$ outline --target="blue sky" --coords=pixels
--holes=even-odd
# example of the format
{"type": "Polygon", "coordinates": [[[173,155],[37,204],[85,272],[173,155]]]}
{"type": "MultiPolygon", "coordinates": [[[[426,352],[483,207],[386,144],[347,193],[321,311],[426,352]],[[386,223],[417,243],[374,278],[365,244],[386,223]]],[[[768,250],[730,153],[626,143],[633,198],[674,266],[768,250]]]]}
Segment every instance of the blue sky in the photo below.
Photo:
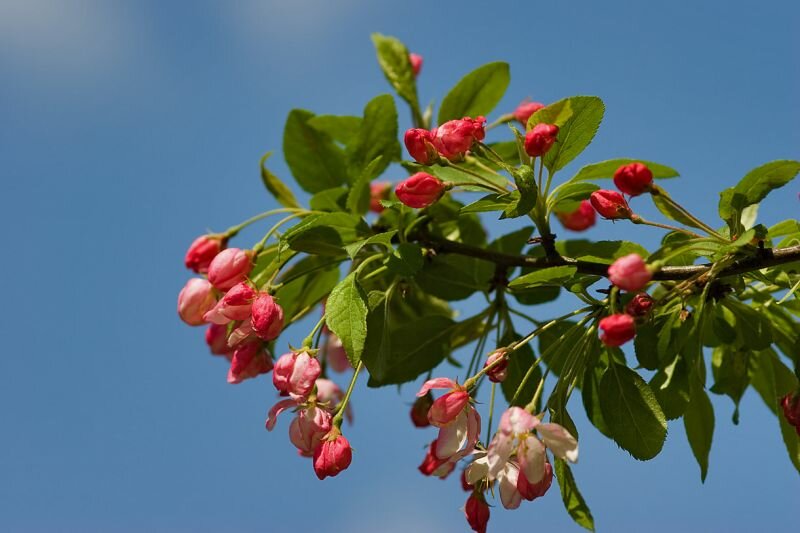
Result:
{"type": "MultiPolygon", "coordinates": [[[[670,190],[691,209],[714,221],[718,192],[764,161],[800,157],[799,5],[795,2],[531,2],[407,2],[331,1],[150,2],[3,0],[0,4],[0,213],[7,251],[0,265],[7,304],[0,311],[0,332],[5,343],[0,363],[0,527],[7,531],[287,531],[324,524],[332,532],[465,531],[460,509],[465,498],[456,481],[426,480],[415,470],[434,432],[412,429],[406,415],[413,389],[355,390],[356,425],[346,431],[356,451],[350,470],[321,484],[286,439],[286,419],[269,435],[262,425],[276,394],[266,379],[228,386],[225,364],[207,354],[200,329],[186,328],[175,315],[175,297],[188,276],[181,262],[187,244],[207,228],[220,230],[275,205],[260,184],[256,166],[264,151],[280,149],[284,117],[295,106],[327,113],[357,114],[369,98],[389,90],[375,62],[368,34],[377,31],[398,36],[426,58],[419,84],[423,101],[439,98],[467,71],[493,59],[510,61],[513,81],[498,113],[528,96],[546,102],[574,94],[596,94],[606,100],[607,115],[596,140],[575,164],[627,156],[663,162],[682,171],[670,190]]],[[[717,423],[707,482],[703,486],[680,423],[672,423],[663,453],[651,462],[638,463],[591,427],[575,405],[571,410],[581,430],[581,462],[573,470],[601,531],[721,531],[784,530],[795,522],[799,479],[785,455],[776,423],[754,391],[748,391],[741,405],[741,426],[732,426],[730,402],[714,396],[717,423]]],[[[492,531],[522,528],[575,531],[556,490],[516,511],[493,511],[492,531]]],[[[764,202],[759,220],[767,224],[798,215],[796,182],[764,202]]],[[[639,238],[652,246],[658,233],[608,222],[591,231],[594,238],[639,238]]],[[[290,175],[278,156],[271,165],[282,177],[290,175]]],[[[550,317],[570,303],[535,311],[550,317]]],[[[243,246],[257,240],[253,232],[243,234],[243,246]]]]}

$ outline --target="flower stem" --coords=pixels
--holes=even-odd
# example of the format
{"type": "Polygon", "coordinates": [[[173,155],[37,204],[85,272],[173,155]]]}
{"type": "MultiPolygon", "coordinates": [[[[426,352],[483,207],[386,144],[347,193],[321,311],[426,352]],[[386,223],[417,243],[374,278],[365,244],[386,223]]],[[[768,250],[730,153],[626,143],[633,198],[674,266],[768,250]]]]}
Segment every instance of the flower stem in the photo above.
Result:
{"type": "Polygon", "coordinates": [[[683,233],[695,238],[704,238],[700,235],[687,229],[660,223],[655,222],[647,220],[638,215],[633,215],[630,219],[632,223],[637,224],[642,224],[669,230],[670,231],[675,231],[683,233]]]}
{"type": "Polygon", "coordinates": [[[316,333],[321,329],[325,322],[326,318],[324,314],[319,320],[312,330],[308,335],[303,341],[302,346],[305,347],[309,347],[312,345],[313,339],[316,333]]]}
{"type": "Polygon", "coordinates": [[[723,241],[728,241],[724,237],[711,227],[692,214],[685,208],[677,202],[669,195],[663,192],[660,189],[656,189],[656,194],[658,195],[673,207],[693,222],[702,229],[714,237],[723,241]]]}
{"type": "Polygon", "coordinates": [[[363,361],[360,361],[356,367],[347,390],[343,399],[339,405],[336,414],[333,419],[333,425],[338,428],[341,428],[344,413],[358,378],[359,373],[363,367],[363,361]]]}
{"type": "Polygon", "coordinates": [[[495,401],[496,383],[492,383],[489,410],[489,414],[487,430],[486,440],[487,446],[489,442],[491,437],[492,424],[494,411],[495,401]]]}
{"type": "Polygon", "coordinates": [[[311,213],[306,210],[301,208],[280,208],[267,211],[254,216],[237,225],[232,226],[225,231],[224,234],[228,239],[236,235],[244,228],[260,220],[275,214],[284,213],[294,213],[298,212],[311,213]]]}

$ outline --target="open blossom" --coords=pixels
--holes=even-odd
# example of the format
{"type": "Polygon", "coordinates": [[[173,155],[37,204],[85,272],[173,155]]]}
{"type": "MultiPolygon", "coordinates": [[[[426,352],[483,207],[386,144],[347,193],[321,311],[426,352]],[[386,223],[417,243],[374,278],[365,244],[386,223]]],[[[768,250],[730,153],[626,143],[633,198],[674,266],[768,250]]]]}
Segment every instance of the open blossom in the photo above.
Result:
{"type": "Polygon", "coordinates": [[[319,446],[325,436],[332,429],[332,416],[329,411],[319,406],[311,405],[304,409],[300,409],[295,417],[292,421],[289,428],[289,435],[291,443],[297,448],[300,455],[306,457],[312,457],[316,448],[319,446]]]}
{"type": "Polygon", "coordinates": [[[471,148],[474,143],[481,141],[485,138],[485,124],[486,120],[484,116],[479,116],[473,119],[469,117],[448,121],[432,131],[434,138],[434,145],[441,156],[451,160],[457,160],[462,158],[471,148]]]}
{"type": "Polygon", "coordinates": [[[238,248],[228,248],[216,255],[210,264],[208,270],[208,279],[213,286],[220,290],[226,291],[238,283],[244,281],[251,270],[253,266],[253,252],[250,250],[242,250],[238,248]]]}
{"type": "Polygon", "coordinates": [[[192,278],[186,284],[179,294],[178,299],[177,310],[180,317],[185,323],[191,326],[199,326],[206,323],[204,317],[208,311],[212,309],[216,304],[216,300],[212,286],[207,280],[199,278],[192,278]]]}
{"type": "Polygon", "coordinates": [[[240,383],[246,379],[253,378],[261,374],[268,373],[273,367],[272,359],[266,351],[262,342],[257,340],[254,340],[237,347],[233,353],[227,379],[229,384],[236,384],[240,383]]]}
{"type": "Polygon", "coordinates": [[[424,165],[428,165],[438,160],[439,156],[438,151],[434,144],[434,135],[431,131],[420,128],[413,128],[406,131],[404,138],[405,145],[410,155],[419,163],[424,165]]]}
{"type": "Polygon", "coordinates": [[[599,323],[599,328],[602,332],[600,335],[600,340],[604,345],[614,347],[620,346],[629,341],[635,337],[635,323],[633,317],[627,314],[614,314],[601,319],[599,323]]]}
{"type": "Polygon", "coordinates": [[[480,417],[469,401],[469,394],[464,388],[449,378],[435,378],[425,382],[416,397],[423,397],[432,389],[450,389],[450,391],[433,402],[428,412],[428,419],[431,424],[440,428],[435,447],[437,457],[441,459],[449,458],[456,461],[472,452],[477,442],[480,429],[480,417]]]}
{"type": "Polygon", "coordinates": [[[391,189],[391,184],[388,182],[375,182],[370,184],[370,202],[369,211],[376,213],[381,213],[385,210],[380,200],[388,200],[391,189]]]}
{"type": "Polygon", "coordinates": [[[313,389],[316,381],[321,372],[320,362],[306,351],[301,352],[293,352],[282,355],[275,364],[273,375],[273,382],[275,386],[282,395],[288,395],[295,399],[305,399],[313,389]]]}
{"type": "Polygon", "coordinates": [[[589,200],[582,200],[579,206],[576,210],[569,213],[561,212],[556,213],[559,220],[565,228],[574,231],[583,231],[593,226],[596,221],[596,213],[589,200]]]}
{"type": "Polygon", "coordinates": [[[265,340],[272,340],[278,337],[283,327],[284,321],[284,317],[283,310],[280,305],[275,302],[274,298],[266,292],[262,292],[253,300],[251,308],[251,322],[254,333],[259,337],[265,340]]]}
{"type": "Polygon", "coordinates": [[[396,187],[395,192],[399,200],[404,204],[413,208],[424,208],[433,204],[439,200],[446,190],[446,186],[444,182],[429,174],[423,172],[419,172],[399,183],[396,187]]]}
{"type": "Polygon", "coordinates": [[[315,473],[320,480],[338,475],[342,471],[346,469],[350,466],[352,459],[352,451],[349,443],[345,437],[339,433],[338,429],[334,428],[322,441],[316,448],[313,455],[313,465],[315,473]]]}
{"type": "Polygon", "coordinates": [[[207,322],[222,325],[232,321],[240,321],[248,319],[251,314],[251,305],[257,293],[255,289],[247,282],[241,282],[231,288],[204,317],[207,322]]]}
{"type": "Polygon", "coordinates": [[[538,157],[543,155],[548,152],[556,141],[559,130],[558,125],[541,123],[536,125],[526,133],[524,144],[526,153],[532,157],[538,157]]]}
{"type": "Polygon", "coordinates": [[[620,288],[627,291],[636,291],[642,289],[652,278],[652,273],[648,268],[644,260],[637,253],[633,253],[616,259],[608,269],[609,280],[615,285],[620,288]]]}
{"type": "Polygon", "coordinates": [[[630,219],[633,213],[624,197],[618,191],[604,190],[599,190],[592,193],[590,197],[591,204],[600,215],[607,219],[630,219]]]}
{"type": "Polygon", "coordinates": [[[227,240],[219,235],[202,235],[193,241],[186,253],[184,262],[186,267],[197,273],[206,273],[212,260],[216,257],[225,246],[227,240]]]}
{"type": "Polygon", "coordinates": [[[514,118],[524,126],[526,126],[530,117],[537,111],[545,107],[542,103],[525,100],[519,104],[513,113],[514,118]]]}
{"type": "Polygon", "coordinates": [[[508,359],[504,350],[497,350],[488,357],[484,367],[487,367],[494,364],[491,369],[486,372],[486,374],[490,381],[494,383],[499,383],[505,380],[507,376],[508,366],[508,359]]]}
{"type": "Polygon", "coordinates": [[[471,529],[477,533],[486,533],[487,529],[487,525],[490,517],[490,510],[483,497],[472,494],[468,498],[464,508],[465,517],[471,529]]]}
{"type": "Polygon", "coordinates": [[[615,172],[613,178],[616,187],[622,192],[631,196],[637,196],[649,190],[653,180],[653,174],[647,166],[641,163],[636,162],[621,166],[615,172]]]}
{"type": "Polygon", "coordinates": [[[233,349],[228,344],[228,334],[226,326],[211,323],[206,330],[205,336],[206,342],[212,354],[217,355],[221,355],[232,356],[233,349]]]}
{"type": "Polygon", "coordinates": [[[421,55],[414,53],[409,53],[409,61],[411,65],[414,76],[418,76],[421,70],[423,63],[423,58],[421,55]]]}
{"type": "Polygon", "coordinates": [[[655,300],[650,295],[645,292],[641,292],[636,294],[628,303],[625,308],[626,313],[634,317],[642,317],[647,315],[650,311],[655,303],[655,300]]]}

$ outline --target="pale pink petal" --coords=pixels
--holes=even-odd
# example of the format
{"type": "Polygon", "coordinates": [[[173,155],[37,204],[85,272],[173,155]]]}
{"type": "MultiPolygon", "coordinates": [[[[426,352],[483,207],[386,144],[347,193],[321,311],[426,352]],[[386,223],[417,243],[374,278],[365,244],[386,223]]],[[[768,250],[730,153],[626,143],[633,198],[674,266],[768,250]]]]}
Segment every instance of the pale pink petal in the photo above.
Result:
{"type": "Polygon", "coordinates": [[[470,463],[465,470],[465,477],[468,484],[475,486],[482,480],[488,477],[488,462],[486,456],[475,459],[472,463],[470,463]]]}
{"type": "Polygon", "coordinates": [[[481,421],[480,416],[474,407],[470,406],[467,410],[467,444],[464,452],[472,453],[478,440],[481,427],[481,421]]]}
{"type": "Polygon", "coordinates": [[[442,377],[443,378],[434,378],[429,380],[424,383],[419,391],[416,396],[421,397],[428,393],[431,389],[453,389],[458,387],[457,383],[451,379],[442,377]]]}
{"type": "Polygon", "coordinates": [[[523,409],[515,406],[505,411],[501,420],[500,426],[503,431],[509,432],[515,434],[520,434],[529,432],[539,423],[538,419],[523,409]]]}
{"type": "Polygon", "coordinates": [[[545,447],[537,437],[530,435],[521,441],[517,455],[521,469],[525,477],[530,483],[535,484],[542,480],[545,472],[546,456],[545,447]]]}
{"type": "Polygon", "coordinates": [[[232,321],[222,313],[225,306],[221,298],[212,309],[205,313],[203,319],[208,322],[220,325],[224,325],[232,321]]]}
{"type": "Polygon", "coordinates": [[[247,339],[252,335],[253,331],[251,322],[248,320],[243,322],[240,326],[232,331],[228,339],[228,343],[229,347],[233,348],[247,339]]]}
{"type": "Polygon", "coordinates": [[[296,401],[288,399],[282,400],[277,403],[270,409],[266,423],[267,430],[271,431],[274,427],[277,421],[277,416],[285,410],[295,407],[298,405],[296,401]]]}
{"type": "Polygon", "coordinates": [[[519,473],[517,467],[508,462],[499,477],[499,488],[502,505],[507,509],[515,509],[519,507],[522,499],[521,495],[517,489],[517,482],[519,473]]]}
{"type": "Polygon", "coordinates": [[[558,424],[552,423],[542,423],[537,426],[537,431],[546,445],[553,453],[557,458],[564,459],[572,463],[578,462],[578,442],[565,428],[558,424]]]}
{"type": "Polygon", "coordinates": [[[440,459],[446,459],[451,457],[464,448],[467,441],[468,425],[467,415],[463,410],[452,423],[440,429],[436,444],[436,457],[440,459]]]}
{"type": "Polygon", "coordinates": [[[507,462],[513,451],[514,445],[513,437],[499,430],[495,435],[490,444],[487,451],[488,473],[489,479],[497,479],[505,467],[507,462]]]}

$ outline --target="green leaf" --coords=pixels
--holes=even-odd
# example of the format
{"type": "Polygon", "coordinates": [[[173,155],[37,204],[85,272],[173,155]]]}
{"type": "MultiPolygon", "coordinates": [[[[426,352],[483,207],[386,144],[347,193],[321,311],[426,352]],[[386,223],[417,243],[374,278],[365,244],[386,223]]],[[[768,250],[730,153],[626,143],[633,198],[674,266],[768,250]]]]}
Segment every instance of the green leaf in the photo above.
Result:
{"type": "Polygon", "coordinates": [[[337,187],[326,189],[316,193],[310,198],[309,203],[310,208],[315,211],[322,211],[331,212],[346,211],[346,200],[349,192],[347,188],[343,187],[337,187]]]}
{"type": "Polygon", "coordinates": [[[598,241],[594,242],[582,239],[574,239],[576,240],[556,241],[556,249],[561,255],[578,259],[590,261],[601,262],[611,264],[615,259],[632,253],[636,253],[645,258],[649,256],[649,252],[640,245],[632,242],[624,241],[598,241]]]}
{"type": "Polygon", "coordinates": [[[421,172],[425,172],[434,176],[444,181],[451,181],[459,184],[463,189],[482,193],[486,191],[486,182],[492,183],[501,188],[505,188],[507,183],[506,178],[494,172],[491,172],[479,167],[467,165],[463,163],[444,166],[440,166],[436,165],[426,166],[410,162],[403,162],[402,166],[411,173],[421,172]],[[481,179],[458,169],[462,167],[469,168],[470,172],[478,173],[481,177],[481,179]],[[473,185],[471,184],[481,184],[482,186],[473,185]]]}
{"type": "Polygon", "coordinates": [[[589,198],[593,192],[599,189],[599,186],[592,183],[572,183],[553,191],[548,200],[548,210],[551,212],[561,212],[570,213],[576,210],[580,205],[581,201],[589,198]]]}
{"type": "Polygon", "coordinates": [[[343,151],[335,145],[329,136],[311,127],[307,122],[315,115],[309,111],[296,109],[290,112],[285,125],[283,140],[283,149],[286,162],[299,185],[308,192],[314,193],[343,184],[346,180],[347,174],[343,151]]]}
{"type": "Polygon", "coordinates": [[[282,182],[279,178],[266,168],[265,163],[268,158],[272,155],[272,152],[268,152],[260,159],[260,168],[262,181],[267,189],[279,203],[285,207],[295,208],[299,208],[300,206],[290,188],[282,182]]]}
{"type": "Polygon", "coordinates": [[[555,464],[555,473],[559,486],[565,508],[574,521],[579,525],[591,531],[594,531],[594,521],[590,510],[578,488],[569,466],[564,460],[556,459],[555,464]]]}
{"type": "Polygon", "coordinates": [[[513,203],[519,201],[519,191],[513,191],[506,194],[490,194],[464,207],[459,212],[463,214],[496,211],[504,211],[513,203]]]}
{"type": "Polygon", "coordinates": [[[724,304],[734,315],[736,319],[738,338],[738,342],[742,345],[754,350],[762,350],[770,347],[773,341],[772,328],[770,320],[768,318],[751,307],[736,300],[725,298],[724,304]]]}
{"type": "Polygon", "coordinates": [[[615,442],[638,460],[647,460],[653,458],[661,451],[666,437],[667,426],[664,414],[649,386],[637,373],[622,365],[612,363],[601,379],[599,391],[601,411],[615,442]]]}
{"type": "Polygon", "coordinates": [[[535,230],[532,226],[527,226],[501,236],[494,240],[488,247],[491,250],[512,255],[520,255],[528,240],[535,230]]]}
{"type": "Polygon", "coordinates": [[[372,33],[372,39],[377,53],[377,57],[381,68],[386,78],[400,96],[414,108],[419,109],[415,77],[410,63],[408,50],[402,42],[395,38],[377,33],[372,33]]]}
{"type": "Polygon", "coordinates": [[[527,165],[523,165],[514,172],[514,179],[517,187],[518,199],[506,208],[499,219],[513,218],[525,216],[531,211],[536,204],[538,197],[538,190],[535,179],[533,169],[527,165]]]}
{"type": "Polygon", "coordinates": [[[390,251],[393,249],[391,242],[399,230],[393,230],[376,234],[364,239],[355,242],[344,247],[350,258],[354,259],[363,247],[369,245],[380,245],[390,251]]]}
{"type": "Polygon", "coordinates": [[[592,141],[603,118],[605,108],[601,99],[594,96],[575,96],[568,98],[572,112],[570,117],[559,131],[556,142],[553,146],[544,156],[545,165],[551,173],[559,170],[565,166],[582,152],[592,141]]]}
{"type": "Polygon", "coordinates": [[[511,290],[525,290],[537,287],[559,285],[565,281],[571,279],[577,271],[577,268],[572,266],[558,266],[541,269],[521,276],[511,281],[507,287],[511,290]]]}
{"type": "Polygon", "coordinates": [[[351,177],[356,177],[369,170],[366,181],[370,181],[382,173],[392,161],[400,158],[400,146],[398,140],[398,129],[397,112],[392,95],[385,94],[373,98],[365,107],[363,120],[357,135],[347,147],[347,154],[351,177]],[[378,157],[380,162],[370,168],[378,157]]]}
{"type": "Polygon", "coordinates": [[[415,276],[424,265],[424,260],[422,250],[419,245],[412,243],[401,243],[387,259],[386,264],[390,271],[399,276],[409,278],[415,276]]]}
{"type": "Polygon", "coordinates": [[[739,424],[739,403],[750,382],[748,368],[751,351],[724,344],[714,348],[712,359],[712,370],[715,382],[710,391],[716,394],[724,394],[730,397],[734,403],[735,407],[732,419],[734,424],[739,424]]]}
{"type": "Polygon", "coordinates": [[[377,175],[376,171],[383,163],[383,156],[379,155],[366,166],[362,171],[360,175],[353,183],[349,191],[346,201],[346,207],[352,213],[358,215],[364,215],[368,211],[371,197],[370,187],[370,183],[373,177],[377,175]]]}
{"type": "Polygon", "coordinates": [[[326,324],[331,331],[339,337],[349,360],[355,368],[361,360],[367,335],[367,301],[366,296],[356,277],[356,272],[352,272],[333,288],[326,302],[325,311],[326,324]]]}
{"type": "Polygon", "coordinates": [[[494,271],[491,263],[470,257],[461,257],[440,255],[425,263],[422,269],[416,275],[415,280],[420,287],[432,295],[450,301],[464,299],[479,291],[487,291],[494,271]]]}
{"type": "Polygon", "coordinates": [[[745,207],[761,202],[772,190],[782,187],[794,178],[800,171],[800,162],[789,160],[779,160],[765,164],[750,171],[736,186],[727,189],[720,193],[719,212],[722,219],[728,221],[732,219],[739,220],[738,216],[745,207]]]}
{"type": "Polygon", "coordinates": [[[437,120],[440,125],[450,120],[488,115],[492,111],[502,98],[510,81],[509,64],[502,62],[494,62],[482,66],[473,71],[460,80],[443,99],[437,120]]]}
{"type": "Polygon", "coordinates": [[[684,424],[688,440],[701,471],[701,481],[705,481],[708,470],[709,455],[712,443],[715,419],[712,405],[703,387],[697,380],[693,379],[690,384],[690,401],[684,416],[684,424]]]}
{"type": "Polygon", "coordinates": [[[672,420],[679,418],[684,415],[690,400],[688,371],[684,357],[672,355],[671,362],[657,372],[650,381],[650,386],[667,419],[672,420]]]}
{"type": "Polygon", "coordinates": [[[562,128],[573,115],[572,102],[570,98],[565,98],[549,105],[537,111],[529,117],[525,130],[529,130],[539,123],[552,124],[562,128]]]}
{"type": "Polygon", "coordinates": [[[581,168],[568,182],[573,182],[602,179],[608,179],[612,178],[617,169],[621,166],[636,162],[643,163],[650,169],[653,174],[654,179],[662,179],[678,177],[680,173],[670,167],[660,164],[648,161],[638,159],[622,158],[617,158],[587,165],[581,168]]]}
{"type": "Polygon", "coordinates": [[[327,135],[336,141],[344,145],[348,145],[356,136],[361,128],[362,118],[355,116],[325,115],[318,115],[308,119],[307,124],[318,131],[327,135]]]}
{"type": "Polygon", "coordinates": [[[652,320],[637,326],[634,341],[635,356],[641,367],[651,370],[656,370],[659,364],[658,351],[657,347],[659,335],[661,332],[661,321],[652,320]]]}
{"type": "MultiPolygon", "coordinates": [[[[528,343],[519,347],[508,360],[508,364],[506,378],[501,384],[503,395],[510,406],[517,406],[524,407],[534,395],[537,387],[542,378],[542,372],[540,367],[535,368],[517,398],[515,404],[511,402],[524,377],[536,360],[532,347],[528,343]]],[[[509,328],[499,342],[501,346],[505,346],[523,337],[509,328]]]]}
{"type": "Polygon", "coordinates": [[[298,313],[304,314],[310,311],[312,307],[322,301],[338,283],[340,275],[339,267],[340,261],[329,257],[319,256],[310,256],[302,259],[281,273],[278,282],[283,283],[275,293],[275,297],[283,309],[288,324],[293,319],[299,319],[298,313]]]}
{"type": "Polygon", "coordinates": [[[320,215],[311,215],[285,233],[281,239],[288,247],[296,251],[322,255],[339,255],[344,253],[344,246],[369,235],[370,231],[366,223],[359,217],[342,213],[327,213],[320,215]]]}
{"type": "Polygon", "coordinates": [[[592,423],[601,433],[612,439],[608,426],[603,417],[600,405],[599,386],[602,376],[606,368],[597,363],[590,362],[585,369],[581,386],[582,400],[587,416],[592,423]]]}
{"type": "Polygon", "coordinates": [[[700,228],[700,226],[682,212],[676,208],[663,197],[667,195],[665,191],[658,194],[654,194],[650,195],[654,204],[661,213],[667,217],[689,227],[700,228]]]}

